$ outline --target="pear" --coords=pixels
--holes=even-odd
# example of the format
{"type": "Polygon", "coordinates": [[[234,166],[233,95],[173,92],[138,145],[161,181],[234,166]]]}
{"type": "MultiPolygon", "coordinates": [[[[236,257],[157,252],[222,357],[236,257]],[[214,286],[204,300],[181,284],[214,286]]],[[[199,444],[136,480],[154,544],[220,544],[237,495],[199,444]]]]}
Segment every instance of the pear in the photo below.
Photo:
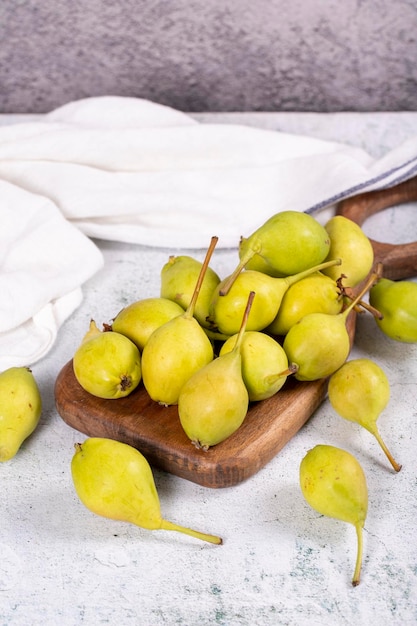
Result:
{"type": "Polygon", "coordinates": [[[380,435],[377,425],[378,418],[389,402],[390,394],[390,387],[388,379],[385,373],[379,365],[370,359],[366,358],[358,358],[346,362],[329,378],[328,393],[329,401],[337,413],[345,419],[359,424],[374,436],[396,472],[400,471],[401,467],[395,460],[380,435]]]}
{"type": "Polygon", "coordinates": [[[73,368],[76,379],[83,389],[97,397],[105,399],[115,399],[127,396],[138,386],[141,380],[141,359],[138,347],[128,338],[120,333],[113,331],[100,331],[95,321],[91,319],[89,327],[73,357],[73,368]]]}
{"type": "Polygon", "coordinates": [[[336,315],[332,315],[325,313],[311,313],[306,315],[290,328],[284,339],[283,346],[289,360],[297,369],[294,375],[299,381],[311,381],[328,377],[341,367],[349,355],[351,344],[349,335],[346,325],[346,321],[349,314],[376,280],[377,274],[373,273],[368,279],[360,292],[350,301],[349,305],[336,315]]]}
{"type": "MultiPolygon", "coordinates": [[[[254,402],[264,400],[274,395],[280,390],[286,381],[289,370],[288,360],[285,352],[281,345],[272,337],[262,332],[256,331],[246,331],[243,337],[241,346],[242,366],[242,377],[249,394],[249,401],[254,402]]],[[[232,351],[238,338],[237,334],[228,338],[221,347],[219,355],[232,351]]]]}
{"type": "Polygon", "coordinates": [[[397,341],[407,343],[417,343],[417,283],[410,281],[395,281],[385,278],[381,278],[370,290],[369,295],[369,303],[381,313],[381,318],[375,317],[376,322],[381,331],[390,338],[397,341]]]}
{"type": "MultiPolygon", "coordinates": [[[[160,296],[172,300],[180,305],[184,310],[189,306],[200,271],[202,266],[201,262],[188,255],[182,255],[180,256],[170,256],[168,262],[162,267],[161,274],[161,279],[160,296]]],[[[209,303],[213,292],[220,281],[220,277],[212,268],[208,266],[205,271],[204,278],[201,285],[198,299],[195,305],[194,316],[203,327],[208,327],[207,317],[209,312],[209,303]]]]}
{"type": "Polygon", "coordinates": [[[185,382],[197,371],[212,360],[214,356],[213,345],[201,326],[194,316],[194,311],[200,289],[209,261],[218,239],[217,237],[213,237],[197,280],[192,298],[186,310],[180,315],[167,322],[155,330],[149,338],[142,352],[142,373],[144,386],[151,398],[162,405],[177,405],[180,391],[185,382]]]}
{"type": "Polygon", "coordinates": [[[10,461],[17,453],[26,439],[31,435],[38,425],[42,410],[42,401],[37,383],[29,367],[12,367],[0,373],[0,462],[10,461]]]}
{"type": "Polygon", "coordinates": [[[343,305],[343,299],[336,281],[320,272],[317,272],[302,279],[291,285],[284,295],[278,313],[275,318],[266,330],[272,335],[285,336],[291,327],[303,317],[310,313],[319,313],[337,314],[341,312],[343,305]]]}
{"type": "Polygon", "coordinates": [[[357,558],[351,585],[356,586],[360,583],[363,547],[363,530],[366,519],[368,506],[368,494],[366,478],[361,466],[355,457],[345,450],[329,445],[319,444],[307,452],[300,464],[300,486],[303,495],[308,504],[320,514],[352,524],[355,528],[357,537],[357,558]]]}
{"type": "Polygon", "coordinates": [[[168,321],[182,314],[184,310],[180,305],[167,298],[159,297],[151,297],[133,302],[121,310],[114,319],[111,325],[111,329],[124,335],[136,344],[140,351],[142,351],[147,341],[154,330],[168,321]]]}
{"type": "Polygon", "coordinates": [[[247,414],[249,403],[249,395],[242,377],[242,363],[241,348],[250,309],[255,294],[252,292],[249,296],[238,337],[232,350],[216,358],[210,363],[193,375],[186,383],[181,390],[178,403],[178,411],[181,424],[187,436],[196,447],[205,451],[223,441],[235,432],[242,424],[247,414]]]}
{"type": "Polygon", "coordinates": [[[372,244],[359,225],[342,215],[335,215],[325,224],[325,228],[329,235],[330,239],[330,250],[325,260],[330,260],[336,258],[341,258],[342,262],[341,267],[336,270],[331,266],[322,271],[336,281],[340,271],[345,277],[345,286],[354,287],[367,277],[372,268],[374,261],[374,254],[372,244]]]}
{"type": "Polygon", "coordinates": [[[105,438],[97,438],[93,437],[75,445],[75,451],[71,463],[71,475],[77,495],[86,508],[98,515],[111,519],[127,522],[148,530],[171,530],[180,532],[210,543],[221,544],[223,540],[219,537],[203,533],[184,527],[163,519],[161,512],[160,502],[151,468],[145,457],[137,450],[128,444],[105,438]]]}
{"type": "Polygon", "coordinates": [[[322,225],[309,214],[296,211],[283,211],[274,215],[270,218],[247,238],[241,238],[239,246],[239,255],[240,261],[226,283],[223,286],[224,295],[228,292],[236,277],[245,268],[250,269],[248,264],[253,263],[252,269],[262,268],[268,274],[267,268],[270,267],[273,276],[291,276],[323,262],[328,254],[330,247],[329,235],[322,225]]]}
{"type": "MultiPolygon", "coordinates": [[[[278,278],[253,270],[246,270],[239,273],[227,293],[223,294],[223,287],[228,283],[229,277],[222,280],[213,292],[209,309],[209,320],[213,328],[222,334],[229,336],[238,333],[241,321],[246,305],[248,295],[252,290],[257,294],[249,316],[247,330],[261,331],[271,324],[277,315],[284,296],[289,287],[303,278],[318,271],[327,266],[327,262],[305,270],[295,275],[278,278]]],[[[333,265],[340,264],[340,260],[333,260],[329,262],[333,265]]]]}

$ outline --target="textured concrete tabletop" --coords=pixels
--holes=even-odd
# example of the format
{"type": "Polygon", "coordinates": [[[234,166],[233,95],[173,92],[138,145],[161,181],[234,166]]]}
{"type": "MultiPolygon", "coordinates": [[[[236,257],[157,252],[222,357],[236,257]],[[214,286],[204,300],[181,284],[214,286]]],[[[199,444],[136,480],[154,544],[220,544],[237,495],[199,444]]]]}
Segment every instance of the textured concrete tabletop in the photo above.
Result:
{"type": "MultiPolygon", "coordinates": [[[[224,537],[223,546],[213,546],[179,534],[162,531],[153,532],[98,517],[86,509],[77,498],[71,481],[70,464],[75,444],[86,437],[68,426],[55,410],[53,391],[55,378],[63,365],[70,359],[92,316],[100,323],[111,320],[122,307],[136,299],[159,294],[159,270],[173,251],[107,242],[97,242],[105,256],[105,268],[84,286],[84,299],[78,310],[67,320],[52,351],[32,368],[41,388],[45,408],[39,426],[14,459],[1,467],[0,599],[0,626],[99,626],[194,626],[357,625],[380,624],[410,626],[417,623],[417,455],[417,346],[397,343],[383,336],[368,315],[360,316],[353,356],[369,356],[383,367],[391,384],[391,400],[378,421],[382,435],[404,468],[398,475],[392,471],[373,437],[366,431],[337,417],[326,400],[291,442],[259,473],[237,486],[216,491],[155,470],[155,479],[164,516],[173,521],[224,537]],[[364,535],[364,555],[361,584],[354,589],[351,584],[356,550],[354,527],[316,514],[303,500],[298,483],[298,466],[306,451],[317,443],[329,443],[349,450],[360,460],[368,479],[369,509],[364,535]]],[[[198,115],[202,121],[236,121],[345,141],[363,147],[377,157],[417,131],[417,114],[340,114],[198,115]]],[[[417,239],[415,206],[391,209],[366,223],[364,229],[371,236],[395,243],[417,239]]],[[[211,264],[222,276],[229,272],[236,261],[236,249],[216,252],[211,264]]],[[[191,253],[202,259],[205,251],[197,250],[191,253]]],[[[5,116],[3,123],[13,122],[13,116],[5,116]]]]}

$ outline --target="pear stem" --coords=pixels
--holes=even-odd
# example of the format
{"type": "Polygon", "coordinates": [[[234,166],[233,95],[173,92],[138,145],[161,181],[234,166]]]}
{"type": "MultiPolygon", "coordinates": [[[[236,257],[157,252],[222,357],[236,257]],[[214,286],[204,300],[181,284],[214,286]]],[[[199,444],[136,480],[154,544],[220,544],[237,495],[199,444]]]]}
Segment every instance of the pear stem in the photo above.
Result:
{"type": "Polygon", "coordinates": [[[379,277],[378,271],[373,271],[369,276],[367,280],[363,286],[354,299],[352,299],[348,306],[342,311],[341,315],[346,319],[353,308],[361,301],[363,297],[369,290],[377,281],[379,277]]]}
{"type": "Polygon", "coordinates": [[[355,568],[353,577],[352,581],[352,585],[355,586],[359,585],[360,581],[361,568],[362,564],[363,546],[363,524],[359,521],[355,526],[357,538],[357,554],[355,568]]]}
{"type": "Polygon", "coordinates": [[[243,338],[246,328],[249,315],[252,305],[253,300],[255,296],[255,291],[250,291],[242,320],[238,335],[233,349],[236,353],[240,351],[243,338]]]}
{"type": "Polygon", "coordinates": [[[301,280],[306,277],[323,269],[333,266],[337,265],[341,265],[342,261],[339,257],[335,259],[331,260],[317,265],[290,276],[285,277],[284,280],[290,285],[301,280]]]}
{"type": "Polygon", "coordinates": [[[298,364],[297,366],[294,362],[288,366],[288,368],[282,371],[277,374],[272,374],[268,376],[267,376],[265,380],[270,384],[271,384],[280,378],[284,377],[285,376],[287,377],[291,375],[296,374],[299,369],[298,364]]]}
{"type": "Polygon", "coordinates": [[[160,529],[180,532],[201,540],[218,545],[220,545],[223,543],[222,538],[217,536],[200,532],[171,522],[163,519],[161,523],[160,529]]]}
{"type": "Polygon", "coordinates": [[[222,287],[219,291],[219,296],[225,296],[230,290],[237,277],[245,267],[255,254],[259,252],[261,248],[255,247],[251,247],[242,257],[240,261],[233,272],[229,276],[225,281],[222,287]]]}
{"type": "Polygon", "coordinates": [[[402,466],[401,464],[398,464],[387,447],[385,443],[380,435],[379,431],[375,428],[372,432],[385,454],[392,466],[395,471],[398,472],[401,470],[402,466]]]}
{"type": "Polygon", "coordinates": [[[213,236],[212,238],[200,271],[193,294],[189,304],[184,314],[185,317],[189,318],[193,317],[196,303],[201,287],[203,281],[212,255],[217,244],[218,240],[218,236],[213,236]]]}

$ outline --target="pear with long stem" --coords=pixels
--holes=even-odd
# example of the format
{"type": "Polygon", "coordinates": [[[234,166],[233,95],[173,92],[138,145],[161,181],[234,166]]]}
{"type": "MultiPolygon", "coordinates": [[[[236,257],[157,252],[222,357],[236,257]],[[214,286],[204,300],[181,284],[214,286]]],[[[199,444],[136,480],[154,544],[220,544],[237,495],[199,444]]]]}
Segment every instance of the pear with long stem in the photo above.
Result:
{"type": "Polygon", "coordinates": [[[179,393],[183,385],[195,372],[214,359],[214,355],[212,343],[194,316],[194,310],[206,269],[217,242],[218,237],[212,237],[211,242],[200,270],[193,294],[189,304],[184,313],[175,317],[156,329],[150,336],[145,345],[142,354],[142,377],[145,388],[152,399],[164,405],[177,405],[179,393]]]}
{"type": "Polygon", "coordinates": [[[352,524],[355,528],[357,537],[357,554],[354,573],[351,584],[356,587],[360,581],[363,550],[363,530],[367,514],[368,504],[368,493],[366,479],[363,469],[355,457],[345,450],[329,445],[319,444],[307,452],[301,462],[299,476],[302,493],[308,504],[320,514],[352,524]]]}
{"type": "Polygon", "coordinates": [[[359,424],[374,436],[394,469],[397,472],[401,470],[401,465],[395,460],[381,436],[377,424],[378,418],[389,402],[390,394],[390,386],[386,374],[378,364],[367,358],[358,358],[346,362],[329,378],[328,395],[331,405],[339,415],[345,419],[359,424]]]}
{"type": "Polygon", "coordinates": [[[75,451],[71,463],[71,474],[76,493],[83,504],[93,513],[111,519],[127,522],[148,530],[170,530],[177,531],[214,544],[222,544],[220,537],[200,532],[166,520],[162,517],[160,503],[151,468],[145,457],[136,449],[125,443],[106,438],[96,438],[92,437],[81,443],[75,444],[75,451]]]}

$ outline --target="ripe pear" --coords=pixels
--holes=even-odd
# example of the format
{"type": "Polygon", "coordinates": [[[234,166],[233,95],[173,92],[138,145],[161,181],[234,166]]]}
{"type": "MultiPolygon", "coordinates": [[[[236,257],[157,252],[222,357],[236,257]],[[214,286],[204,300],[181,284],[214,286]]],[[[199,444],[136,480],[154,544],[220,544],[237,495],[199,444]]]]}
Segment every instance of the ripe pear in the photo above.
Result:
{"type": "Polygon", "coordinates": [[[310,313],[326,313],[334,315],[341,312],[343,305],[343,299],[336,281],[320,272],[317,272],[291,285],[284,295],[277,314],[275,318],[266,330],[273,335],[283,336],[286,335],[290,328],[303,317],[310,313]]]}
{"type": "Polygon", "coordinates": [[[111,329],[124,335],[136,344],[140,351],[142,351],[147,341],[154,330],[163,324],[184,312],[183,308],[178,304],[169,299],[161,297],[151,297],[133,302],[121,310],[114,319],[111,325],[111,329]]]}
{"type": "Polygon", "coordinates": [[[77,495],[86,508],[98,515],[111,519],[127,522],[148,530],[174,530],[214,544],[222,544],[221,538],[196,531],[173,523],[162,518],[159,498],[151,469],[147,460],[139,451],[127,444],[112,439],[91,437],[82,443],[75,444],[75,450],[71,463],[71,471],[73,482],[77,495]]]}
{"type": "Polygon", "coordinates": [[[149,338],[142,352],[142,373],[144,386],[151,398],[157,402],[168,406],[177,404],[180,391],[185,382],[197,371],[212,360],[214,356],[213,345],[200,324],[194,317],[194,312],[201,285],[212,253],[217,242],[218,237],[213,237],[197,280],[192,298],[186,311],[156,329],[149,338]]]}
{"type": "Polygon", "coordinates": [[[359,358],[348,361],[329,378],[328,395],[331,405],[339,415],[345,419],[359,424],[374,436],[383,450],[395,471],[400,471],[401,467],[395,460],[382,439],[377,426],[377,421],[380,415],[387,405],[390,397],[390,387],[388,379],[385,373],[379,365],[370,359],[366,358],[359,358]]]}
{"type": "Polygon", "coordinates": [[[323,262],[328,254],[330,247],[330,241],[328,233],[318,221],[307,213],[289,210],[275,214],[249,236],[240,240],[239,249],[240,262],[223,287],[224,292],[226,295],[236,277],[243,268],[251,269],[250,264],[254,264],[253,268],[258,269],[259,265],[265,269],[269,266],[273,276],[288,276],[298,273],[323,262]]]}
{"type": "Polygon", "coordinates": [[[94,396],[105,399],[115,399],[127,396],[138,386],[141,380],[141,359],[138,347],[128,338],[120,333],[113,331],[100,331],[94,320],[91,319],[89,328],[73,357],[73,368],[75,376],[81,387],[94,396]]]}
{"type": "Polygon", "coordinates": [[[382,332],[387,336],[397,341],[407,343],[417,343],[417,283],[410,281],[395,281],[384,278],[381,278],[370,290],[369,295],[369,303],[379,311],[382,315],[382,319],[375,317],[375,321],[382,332]]]}
{"type": "Polygon", "coordinates": [[[12,367],[0,373],[0,462],[7,462],[16,455],[25,439],[31,435],[38,425],[42,410],[42,402],[38,386],[31,370],[27,367],[12,367]]]}
{"type": "MultiPolygon", "coordinates": [[[[243,337],[241,346],[242,368],[242,377],[249,394],[249,400],[252,402],[264,400],[274,395],[281,389],[287,379],[289,363],[285,351],[279,343],[272,337],[262,332],[256,331],[246,331],[243,337]]],[[[232,351],[238,338],[237,333],[227,339],[220,348],[219,356],[232,351]]]]}
{"type": "MultiPolygon", "coordinates": [[[[325,262],[294,275],[278,278],[253,270],[246,270],[239,273],[227,293],[223,294],[223,287],[228,283],[229,277],[222,280],[213,292],[210,304],[208,319],[214,329],[223,334],[229,336],[238,333],[241,321],[246,305],[249,293],[253,291],[257,294],[249,316],[247,330],[261,331],[271,324],[277,315],[284,296],[290,286],[307,276],[314,273],[327,266],[325,262]]],[[[333,265],[340,264],[340,260],[333,260],[329,262],[333,265]]]]}
{"type": "Polygon", "coordinates": [[[355,457],[347,451],[329,445],[319,444],[307,452],[300,465],[300,486],[303,495],[308,504],[320,514],[352,524],[355,528],[357,537],[357,556],[352,585],[357,586],[360,581],[363,547],[363,530],[367,514],[368,504],[368,493],[366,479],[363,469],[355,457]]]}
{"type": "Polygon", "coordinates": [[[205,451],[223,441],[235,432],[242,424],[247,414],[249,403],[249,395],[242,377],[242,360],[241,349],[249,312],[255,294],[252,292],[249,296],[238,337],[232,350],[216,358],[210,363],[196,373],[185,383],[179,395],[178,410],[181,424],[187,436],[196,447],[205,451]]]}
{"type": "Polygon", "coordinates": [[[336,281],[341,272],[344,276],[345,286],[354,287],[367,277],[372,268],[374,261],[374,253],[372,244],[359,225],[342,215],[335,215],[325,224],[325,228],[329,235],[330,239],[330,250],[325,260],[330,260],[336,258],[341,258],[342,262],[341,267],[336,269],[331,266],[322,271],[336,281]]]}
{"type": "Polygon", "coordinates": [[[295,378],[301,381],[311,381],[328,377],[342,366],[349,354],[351,346],[350,338],[346,325],[346,321],[349,314],[369,289],[376,279],[376,274],[371,274],[361,291],[350,302],[348,306],[335,316],[325,313],[309,313],[291,327],[284,338],[283,347],[288,357],[288,361],[296,367],[295,378]]]}
{"type": "MultiPolygon", "coordinates": [[[[161,274],[161,279],[160,296],[171,300],[179,304],[185,310],[189,305],[192,298],[196,282],[202,267],[202,263],[198,260],[186,255],[179,256],[170,256],[168,262],[162,267],[161,274]]],[[[195,305],[194,316],[202,327],[208,327],[207,317],[209,312],[209,303],[213,292],[220,281],[220,277],[212,268],[208,266],[205,271],[204,278],[201,285],[198,299],[195,305]]]]}

